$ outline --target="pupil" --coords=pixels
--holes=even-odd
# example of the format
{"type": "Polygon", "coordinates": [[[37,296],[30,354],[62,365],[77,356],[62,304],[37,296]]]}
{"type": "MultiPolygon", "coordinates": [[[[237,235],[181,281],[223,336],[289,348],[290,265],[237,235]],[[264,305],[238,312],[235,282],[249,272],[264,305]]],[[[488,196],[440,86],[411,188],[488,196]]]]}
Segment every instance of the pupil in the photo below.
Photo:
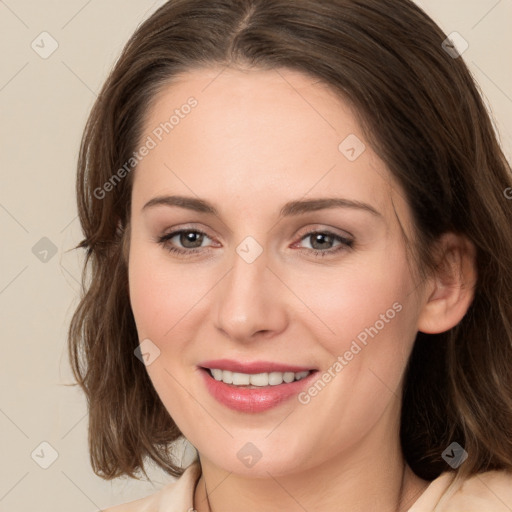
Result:
{"type": "Polygon", "coordinates": [[[180,241],[184,247],[193,248],[200,247],[202,240],[202,235],[198,233],[190,232],[186,233],[182,233],[181,239],[180,241]],[[193,246],[194,242],[198,243],[197,242],[197,238],[195,241],[194,239],[198,237],[199,239],[199,245],[193,246]],[[192,244],[193,245],[188,245],[188,244],[192,244]]]}
{"type": "Polygon", "coordinates": [[[314,242],[313,247],[318,242],[320,242],[320,247],[318,248],[326,248],[323,246],[327,243],[328,245],[331,241],[330,239],[332,238],[331,235],[319,234],[315,235],[314,236],[314,242]],[[324,243],[322,245],[322,239],[324,239],[324,243]]]}

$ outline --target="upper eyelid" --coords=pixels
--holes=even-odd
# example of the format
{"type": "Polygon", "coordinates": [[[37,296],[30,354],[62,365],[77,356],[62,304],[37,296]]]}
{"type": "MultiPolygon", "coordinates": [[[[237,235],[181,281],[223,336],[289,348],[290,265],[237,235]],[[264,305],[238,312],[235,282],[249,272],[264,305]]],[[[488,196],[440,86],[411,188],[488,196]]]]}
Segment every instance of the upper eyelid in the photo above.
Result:
{"type": "MultiPolygon", "coordinates": [[[[350,231],[332,226],[330,226],[324,223],[310,223],[309,225],[313,227],[304,228],[306,231],[302,236],[312,231],[327,232],[344,237],[356,238],[350,231]]],[[[166,234],[174,233],[184,231],[195,231],[200,232],[206,234],[210,238],[216,238],[212,237],[208,234],[208,229],[203,228],[185,224],[186,225],[177,225],[176,227],[168,228],[164,229],[165,233],[161,236],[166,236],[166,234]]],[[[302,231],[303,227],[300,229],[295,231],[297,232],[302,231]]],[[[230,229],[230,235],[232,232],[230,229]]]]}
{"type": "MultiPolygon", "coordinates": [[[[354,242],[354,236],[346,231],[344,234],[339,233],[333,228],[311,227],[304,232],[296,235],[298,243],[305,238],[316,233],[329,234],[347,241],[354,242]]],[[[170,230],[171,231],[161,236],[168,241],[184,232],[195,232],[201,234],[214,241],[215,237],[210,236],[206,231],[200,228],[188,227],[185,226],[170,230]]]]}

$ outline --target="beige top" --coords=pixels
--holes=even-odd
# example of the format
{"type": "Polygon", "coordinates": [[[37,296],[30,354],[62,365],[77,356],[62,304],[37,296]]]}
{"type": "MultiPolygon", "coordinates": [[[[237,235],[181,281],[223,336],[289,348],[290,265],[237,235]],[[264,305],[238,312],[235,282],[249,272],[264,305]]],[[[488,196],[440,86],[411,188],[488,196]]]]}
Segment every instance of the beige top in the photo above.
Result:
{"type": "MultiPolygon", "coordinates": [[[[489,471],[469,478],[457,486],[450,486],[454,477],[454,473],[446,472],[431,482],[427,488],[407,512],[512,512],[512,473],[503,471],[489,471]]],[[[126,504],[108,508],[103,512],[193,512],[193,499],[195,487],[201,474],[200,462],[194,461],[178,479],[168,484],[155,494],[126,504]]]]}

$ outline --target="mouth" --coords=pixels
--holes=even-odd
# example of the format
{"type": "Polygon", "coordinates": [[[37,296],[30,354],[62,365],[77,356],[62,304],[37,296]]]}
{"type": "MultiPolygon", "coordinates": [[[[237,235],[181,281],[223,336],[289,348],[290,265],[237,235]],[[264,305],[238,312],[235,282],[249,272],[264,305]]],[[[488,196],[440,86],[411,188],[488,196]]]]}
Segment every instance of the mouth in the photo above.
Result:
{"type": "Polygon", "coordinates": [[[198,368],[208,391],[212,397],[225,406],[235,411],[255,413],[264,411],[276,407],[296,395],[312,382],[314,375],[319,371],[315,368],[307,369],[303,367],[261,362],[247,363],[241,363],[225,360],[219,360],[202,363],[198,368]]]}
{"type": "Polygon", "coordinates": [[[299,381],[307,377],[316,370],[308,370],[297,372],[281,372],[275,371],[271,372],[249,373],[236,372],[229,370],[224,370],[217,368],[201,368],[206,371],[212,378],[225,384],[243,388],[254,389],[271,386],[277,386],[284,383],[288,384],[294,382],[299,381]]]}

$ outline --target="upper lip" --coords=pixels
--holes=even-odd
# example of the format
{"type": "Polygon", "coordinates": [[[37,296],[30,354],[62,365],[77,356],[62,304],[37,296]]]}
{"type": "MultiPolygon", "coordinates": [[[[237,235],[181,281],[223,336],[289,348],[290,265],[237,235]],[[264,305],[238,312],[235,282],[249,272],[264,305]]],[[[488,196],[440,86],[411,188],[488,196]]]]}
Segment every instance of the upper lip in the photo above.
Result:
{"type": "Polygon", "coordinates": [[[251,374],[277,372],[292,372],[296,373],[304,371],[314,371],[314,369],[310,367],[298,366],[275,362],[263,361],[244,362],[226,359],[219,359],[202,362],[197,366],[210,369],[218,369],[231,371],[239,373],[251,374]]]}

